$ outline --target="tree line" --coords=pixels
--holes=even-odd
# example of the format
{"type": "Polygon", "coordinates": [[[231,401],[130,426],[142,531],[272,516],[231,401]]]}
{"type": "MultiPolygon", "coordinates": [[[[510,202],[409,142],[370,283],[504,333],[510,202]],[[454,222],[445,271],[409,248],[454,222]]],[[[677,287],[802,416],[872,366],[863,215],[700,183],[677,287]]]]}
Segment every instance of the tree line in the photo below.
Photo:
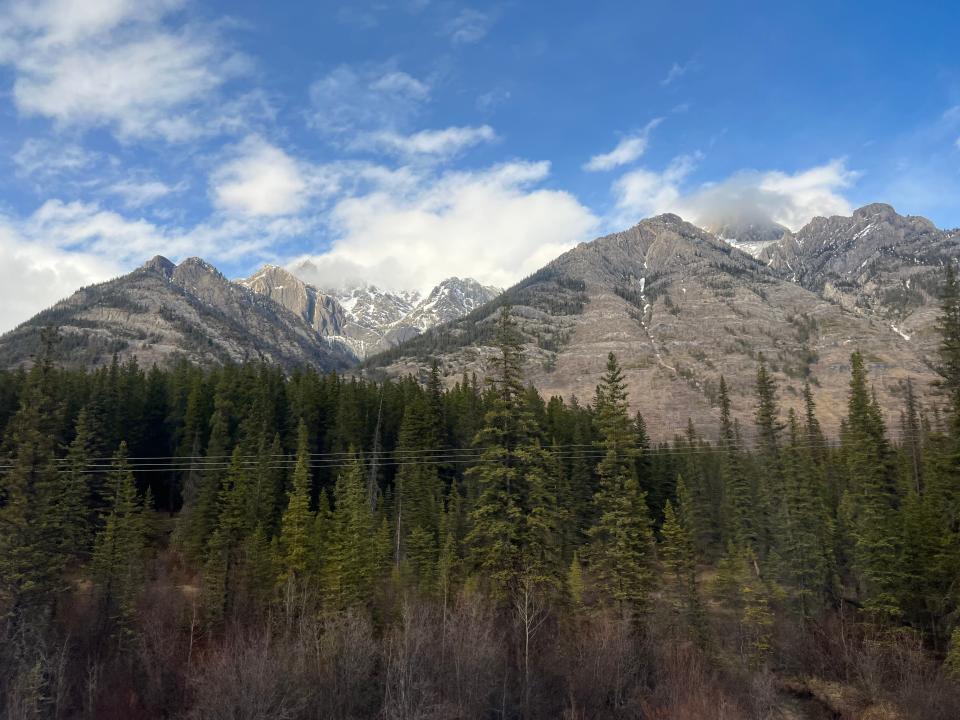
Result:
{"type": "Polygon", "coordinates": [[[854,686],[863,696],[900,705],[905,717],[956,717],[960,652],[960,287],[948,267],[938,328],[941,338],[937,399],[922,406],[908,381],[899,428],[886,428],[863,356],[852,353],[847,416],[835,440],[822,432],[811,387],[804,388],[804,412],[780,412],[776,383],[761,356],[757,367],[751,444],[734,418],[724,378],[719,378],[717,427],[689,426],[669,442],[652,444],[641,412],[632,415],[619,360],[611,354],[590,404],[542,397],[524,382],[522,338],[507,306],[501,309],[494,340],[498,350],[485,383],[466,374],[448,389],[437,364],[423,377],[376,383],[303,369],[288,375],[259,363],[202,370],[185,363],[145,370],[132,361],[85,372],[55,367],[56,333],[48,330],[32,368],[0,372],[0,632],[0,683],[7,717],[153,716],[232,717],[762,717],[792,692],[787,675],[813,676],[854,686]]]}

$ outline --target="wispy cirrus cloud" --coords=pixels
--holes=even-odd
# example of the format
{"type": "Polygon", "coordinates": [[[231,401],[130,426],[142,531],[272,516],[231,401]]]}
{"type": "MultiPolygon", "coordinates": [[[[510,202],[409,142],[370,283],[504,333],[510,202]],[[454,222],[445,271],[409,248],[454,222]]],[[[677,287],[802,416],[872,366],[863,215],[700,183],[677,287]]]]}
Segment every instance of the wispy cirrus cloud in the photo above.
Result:
{"type": "Polygon", "coordinates": [[[12,97],[22,115],[47,117],[62,127],[108,127],[124,141],[155,136],[174,143],[192,139],[205,132],[212,98],[226,81],[249,70],[249,60],[225,47],[215,28],[176,20],[176,12],[184,3],[178,0],[87,0],[81,3],[68,0],[42,0],[38,3],[16,0],[0,14],[0,63],[12,69],[14,77],[12,97]]]}
{"type": "Polygon", "coordinates": [[[100,154],[74,142],[63,142],[47,138],[28,138],[12,157],[18,176],[49,177],[58,175],[75,173],[89,168],[99,160],[100,154]]]}
{"type": "Polygon", "coordinates": [[[648,147],[650,132],[662,122],[664,118],[655,118],[639,131],[623,137],[615,148],[609,152],[593,156],[582,168],[588,171],[607,171],[626,164],[632,163],[643,155],[648,147]]]}
{"type": "Polygon", "coordinates": [[[391,66],[360,66],[340,65],[312,83],[309,92],[311,103],[309,118],[311,126],[329,135],[340,136],[387,128],[395,129],[410,120],[430,97],[429,83],[391,66]]]}
{"type": "Polygon", "coordinates": [[[381,150],[388,153],[407,157],[424,156],[447,159],[472,146],[496,140],[496,134],[490,125],[475,126],[451,127],[434,130],[424,130],[409,134],[403,134],[388,130],[380,131],[360,136],[354,143],[355,147],[381,150]]]}
{"type": "Polygon", "coordinates": [[[667,73],[661,81],[661,85],[665,87],[673,84],[682,78],[692,70],[696,69],[697,65],[697,58],[692,58],[685,63],[673,62],[667,73]]]}
{"type": "Polygon", "coordinates": [[[455,45],[462,45],[476,43],[486,36],[494,22],[494,16],[490,13],[485,13],[472,8],[463,8],[452,17],[443,23],[441,30],[441,34],[446,37],[455,45]]]}

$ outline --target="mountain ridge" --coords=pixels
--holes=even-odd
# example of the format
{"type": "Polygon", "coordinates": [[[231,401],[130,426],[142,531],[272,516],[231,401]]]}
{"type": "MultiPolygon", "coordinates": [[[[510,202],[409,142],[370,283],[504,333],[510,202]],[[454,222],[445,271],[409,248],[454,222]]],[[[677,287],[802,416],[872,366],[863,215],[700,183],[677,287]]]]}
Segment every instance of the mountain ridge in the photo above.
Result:
{"type": "MultiPolygon", "coordinates": [[[[621,360],[636,408],[642,408],[653,426],[681,431],[688,418],[716,418],[718,377],[725,376],[743,427],[752,427],[752,382],[761,353],[779,382],[785,405],[799,409],[804,381],[819,386],[825,428],[836,430],[845,409],[850,353],[857,348],[864,352],[876,377],[885,390],[885,411],[891,419],[899,415],[896,401],[908,376],[922,385],[934,379],[928,356],[933,347],[911,342],[895,325],[869,311],[853,312],[827,296],[785,277],[766,260],[756,258],[672,213],[643,220],[634,227],[576,246],[503,294],[503,302],[511,301],[525,339],[527,378],[547,396],[554,394],[590,399],[607,353],[615,352],[621,360]],[[565,288],[569,295],[566,310],[550,307],[565,288]]],[[[431,356],[437,358],[451,380],[466,371],[484,376],[492,355],[488,331],[500,302],[495,302],[366,362],[366,373],[392,376],[422,372],[431,356]]],[[[935,314],[935,306],[928,297],[924,307],[935,314]]],[[[777,245],[795,237],[786,232],[777,245]]]]}

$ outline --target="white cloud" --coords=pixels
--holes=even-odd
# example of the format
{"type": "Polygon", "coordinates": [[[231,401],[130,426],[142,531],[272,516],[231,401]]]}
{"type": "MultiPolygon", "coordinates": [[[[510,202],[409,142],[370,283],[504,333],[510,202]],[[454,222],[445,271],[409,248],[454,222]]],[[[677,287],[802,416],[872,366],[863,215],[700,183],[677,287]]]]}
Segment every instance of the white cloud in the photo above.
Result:
{"type": "Polygon", "coordinates": [[[661,85],[667,86],[680,79],[695,67],[695,60],[692,59],[686,63],[682,64],[673,62],[666,76],[661,81],[661,85]]]}
{"type": "Polygon", "coordinates": [[[378,187],[365,194],[339,201],[332,210],[332,228],[337,238],[328,252],[305,256],[289,264],[309,280],[325,287],[334,287],[358,280],[396,289],[409,288],[427,289],[449,275],[471,276],[483,282],[505,287],[545,264],[576,243],[588,239],[598,223],[594,215],[569,193],[537,187],[549,175],[549,163],[512,162],[477,172],[452,172],[437,176],[419,176],[413,183],[378,187]]]}
{"type": "Polygon", "coordinates": [[[648,123],[643,129],[622,139],[612,151],[594,156],[582,167],[586,170],[591,171],[606,171],[633,162],[644,154],[648,145],[650,132],[662,122],[663,118],[656,118],[648,123]]]}
{"type": "Polygon", "coordinates": [[[303,170],[297,162],[281,149],[256,136],[249,136],[234,150],[234,157],[216,171],[211,178],[213,201],[216,207],[231,213],[252,216],[271,216],[292,214],[300,210],[304,205],[308,197],[309,186],[303,170]]]}
{"type": "Polygon", "coordinates": [[[73,143],[57,143],[47,139],[31,138],[24,142],[20,149],[12,156],[19,175],[46,177],[80,171],[88,168],[98,160],[98,154],[73,143]]]}
{"type": "Polygon", "coordinates": [[[0,332],[4,332],[60,299],[68,296],[81,286],[105,280],[128,271],[158,253],[177,261],[193,254],[218,263],[274,258],[276,248],[289,239],[317,231],[316,219],[301,217],[222,217],[188,228],[160,227],[142,218],[131,218],[102,208],[96,203],[72,202],[50,199],[26,217],[0,216],[0,332]]]}
{"type": "Polygon", "coordinates": [[[617,222],[622,225],[633,224],[643,217],[669,211],[673,211],[681,197],[680,185],[692,171],[700,157],[698,153],[693,155],[682,155],[674,158],[663,172],[656,172],[642,168],[626,173],[616,181],[613,186],[618,216],[617,222]]]}
{"type": "Polygon", "coordinates": [[[0,218],[0,333],[9,330],[41,310],[66,297],[82,286],[105,280],[120,273],[120,267],[113,261],[90,254],[70,252],[35,242],[27,242],[0,218]]]}
{"type": "Polygon", "coordinates": [[[496,88],[477,97],[475,104],[478,110],[485,113],[489,113],[498,106],[506,102],[510,99],[511,95],[509,91],[502,88],[496,88]]]}
{"type": "Polygon", "coordinates": [[[212,28],[187,25],[169,28],[164,19],[182,3],[177,0],[84,0],[46,0],[42,2],[14,2],[0,18],[0,62],[14,69],[13,99],[21,114],[49,117],[62,126],[108,126],[122,139],[158,136],[170,141],[184,141],[205,132],[196,114],[226,80],[248,69],[246,61],[222,48],[212,28]]]}
{"type": "Polygon", "coordinates": [[[313,83],[310,89],[312,108],[310,123],[322,131],[336,135],[367,130],[397,127],[409,119],[429,97],[430,89],[428,84],[406,73],[390,67],[355,67],[341,65],[313,83]]]}
{"type": "Polygon", "coordinates": [[[444,23],[441,31],[444,36],[448,37],[453,44],[469,44],[477,42],[487,35],[494,19],[489,15],[470,8],[462,9],[456,16],[444,23]]]}
{"type": "Polygon", "coordinates": [[[407,135],[388,130],[380,131],[361,136],[355,141],[354,146],[380,149],[388,152],[406,156],[427,155],[446,158],[452,156],[469,147],[485,142],[493,142],[497,135],[489,125],[474,127],[451,127],[439,130],[425,130],[407,135]]]}
{"type": "Polygon", "coordinates": [[[858,173],[847,169],[844,159],[835,159],[823,165],[791,173],[779,171],[741,171],[719,182],[709,183],[692,188],[685,188],[684,183],[700,156],[679,156],[661,173],[640,169],[628,173],[616,181],[613,187],[617,210],[616,223],[634,223],[643,217],[671,211],[706,228],[734,219],[751,222],[772,221],[796,231],[812,218],[821,215],[849,214],[853,208],[841,192],[858,178],[858,173]]]}
{"type": "Polygon", "coordinates": [[[178,183],[175,187],[156,180],[145,180],[125,179],[112,184],[106,189],[109,193],[120,197],[127,208],[138,208],[149,205],[170,194],[184,190],[187,186],[185,182],[178,183]]]}

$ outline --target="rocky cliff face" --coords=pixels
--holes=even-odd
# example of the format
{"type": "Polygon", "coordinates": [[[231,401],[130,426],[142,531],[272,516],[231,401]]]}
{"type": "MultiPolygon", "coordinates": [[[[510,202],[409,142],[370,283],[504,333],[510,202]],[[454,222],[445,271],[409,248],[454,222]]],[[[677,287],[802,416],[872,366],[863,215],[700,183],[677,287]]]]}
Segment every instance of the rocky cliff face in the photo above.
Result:
{"type": "Polygon", "coordinates": [[[267,265],[249,278],[238,282],[258,294],[266,296],[288,309],[302,319],[319,334],[325,336],[339,336],[347,322],[347,318],[343,308],[335,297],[323,293],[299,279],[283,268],[273,265],[267,265]]]}
{"type": "MultiPolygon", "coordinates": [[[[873,381],[891,421],[899,415],[899,396],[907,376],[923,387],[933,378],[922,351],[885,319],[869,312],[853,312],[831,298],[783,275],[780,270],[736,249],[723,240],[670,214],[643,221],[633,228],[578,246],[505,293],[526,336],[527,376],[546,396],[556,394],[590,400],[608,352],[616,352],[623,365],[635,407],[642,410],[662,437],[683,429],[688,417],[712,431],[716,417],[718,380],[722,374],[730,387],[737,415],[747,432],[752,427],[753,385],[758,359],[762,353],[777,377],[784,406],[798,408],[804,381],[813,384],[825,426],[835,432],[845,411],[850,352],[859,348],[869,360],[873,381]]],[[[500,299],[369,362],[392,375],[421,370],[431,356],[439,357],[451,381],[464,371],[486,374],[492,354],[489,333],[500,299]]]]}
{"type": "Polygon", "coordinates": [[[307,363],[325,369],[345,369],[353,359],[313,330],[305,320],[268,297],[228,280],[209,264],[195,257],[176,265],[159,255],[134,272],[108,282],[84,288],[0,338],[0,365],[11,366],[28,362],[38,348],[40,329],[48,324],[60,328],[62,360],[69,365],[94,366],[109,362],[115,352],[122,359],[135,356],[141,365],[167,364],[181,357],[201,365],[258,360],[290,368],[307,363]]]}
{"type": "Polygon", "coordinates": [[[416,291],[392,292],[369,285],[343,290],[321,291],[285,269],[268,265],[249,278],[239,281],[242,285],[279,303],[299,316],[319,333],[358,360],[388,349],[419,334],[436,325],[456,319],[489,301],[499,293],[498,289],[484,286],[472,279],[449,278],[438,285],[424,298],[416,291]]]}
{"type": "Polygon", "coordinates": [[[927,353],[931,352],[937,341],[933,328],[944,264],[960,258],[960,230],[942,231],[925,218],[899,215],[891,206],[877,203],[860,208],[850,217],[815,218],[794,235],[788,234],[764,251],[762,258],[774,274],[797,283],[854,313],[878,319],[917,344],[927,353]]]}

